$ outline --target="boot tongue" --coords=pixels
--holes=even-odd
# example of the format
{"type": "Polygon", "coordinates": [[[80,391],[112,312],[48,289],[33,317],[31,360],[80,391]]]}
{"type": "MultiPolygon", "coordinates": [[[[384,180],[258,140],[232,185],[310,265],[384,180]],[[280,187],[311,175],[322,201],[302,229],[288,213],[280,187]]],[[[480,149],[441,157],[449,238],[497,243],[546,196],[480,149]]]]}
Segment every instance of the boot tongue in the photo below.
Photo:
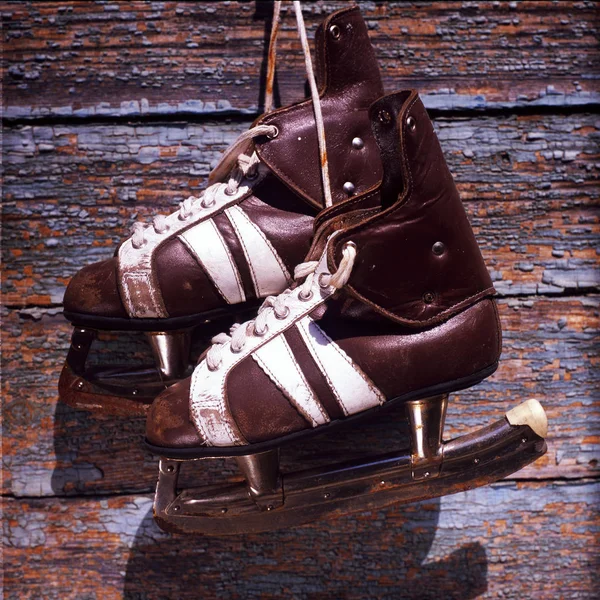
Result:
{"type": "MultiPolygon", "coordinates": [[[[331,188],[334,203],[362,194],[378,185],[383,175],[377,146],[371,128],[368,111],[369,106],[384,93],[377,62],[369,40],[367,27],[357,7],[334,12],[319,28],[316,37],[316,71],[318,75],[328,157],[331,188]]],[[[316,125],[311,101],[307,100],[295,105],[282,108],[262,117],[256,123],[273,125],[278,128],[278,135],[274,139],[260,138],[254,143],[259,157],[283,183],[317,209],[323,208],[324,204],[316,125]]]]}
{"type": "Polygon", "coordinates": [[[372,104],[369,111],[373,132],[379,148],[382,164],[384,169],[381,190],[381,205],[383,210],[393,205],[398,199],[398,195],[404,190],[406,176],[404,171],[407,167],[399,157],[406,155],[399,151],[399,146],[404,143],[401,126],[405,114],[418,97],[416,91],[407,90],[383,97],[372,104]]]}

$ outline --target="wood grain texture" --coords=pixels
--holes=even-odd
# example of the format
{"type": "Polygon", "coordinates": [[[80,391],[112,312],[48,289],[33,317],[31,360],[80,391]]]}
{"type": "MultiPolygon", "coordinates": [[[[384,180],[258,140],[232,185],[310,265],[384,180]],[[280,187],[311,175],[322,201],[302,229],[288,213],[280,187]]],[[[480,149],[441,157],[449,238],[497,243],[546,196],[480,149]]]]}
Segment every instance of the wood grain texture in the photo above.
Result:
{"type": "MultiPolygon", "coordinates": [[[[119,491],[145,492],[153,489],[156,477],[156,459],[142,448],[144,419],[118,419],[92,416],[57,403],[57,379],[70,339],[70,326],[52,311],[26,309],[5,311],[4,360],[4,492],[17,496],[35,496],[112,493],[119,491]]],[[[530,397],[537,397],[546,408],[550,422],[550,448],[546,456],[515,477],[544,479],[593,477],[600,475],[600,416],[593,402],[599,390],[598,345],[600,338],[600,298],[527,298],[502,300],[500,306],[504,337],[503,357],[498,372],[480,385],[452,396],[447,419],[446,436],[450,437],[463,434],[500,418],[508,409],[530,397]]],[[[290,470],[338,459],[359,458],[368,448],[370,453],[383,453],[406,445],[406,432],[401,409],[392,411],[389,419],[375,419],[368,425],[300,445],[293,445],[284,451],[284,468],[290,470]]],[[[125,363],[142,359],[149,353],[141,337],[135,342],[112,336],[91,360],[96,362],[125,363]]],[[[237,473],[235,463],[223,461],[204,461],[199,468],[202,481],[221,477],[223,469],[230,476],[237,473]]]]}
{"type": "MultiPolygon", "coordinates": [[[[199,191],[219,155],[250,123],[225,124],[210,122],[203,124],[174,123],[149,125],[78,125],[37,127],[21,126],[9,130],[4,137],[4,241],[2,251],[6,271],[3,283],[4,302],[12,306],[60,304],[69,278],[83,265],[109,257],[138,217],[149,222],[156,211],[170,212],[178,201],[199,191]]],[[[437,119],[435,125],[499,294],[560,294],[566,291],[597,290],[600,283],[596,251],[599,227],[599,152],[600,122],[593,113],[567,116],[483,117],[455,120],[437,119]]]]}
{"type": "MultiPolygon", "coordinates": [[[[44,116],[124,116],[184,113],[200,115],[220,112],[255,113],[259,110],[259,77],[264,53],[265,20],[271,17],[268,3],[232,2],[209,3],[175,2],[81,2],[64,4],[47,2],[4,2],[2,12],[6,60],[5,95],[6,117],[25,118],[44,116]]],[[[486,109],[490,107],[598,105],[600,97],[598,86],[599,65],[595,58],[599,28],[595,3],[577,1],[556,3],[548,2],[461,2],[364,2],[360,3],[380,62],[387,90],[416,86],[424,95],[427,108],[450,109],[486,109]]],[[[303,94],[304,66],[292,13],[283,19],[277,79],[283,104],[298,100],[303,94]]],[[[325,15],[349,3],[337,1],[305,4],[305,18],[311,35],[325,15]]]]}
{"type": "MultiPolygon", "coordinates": [[[[548,455],[505,482],[435,501],[345,517],[293,530],[228,538],[181,537],[161,533],[151,519],[151,495],[156,479],[157,460],[142,448],[144,420],[96,417],[57,403],[57,381],[72,332],[60,312],[65,285],[79,267],[110,256],[133,222],[172,210],[180,200],[201,189],[220,154],[261,110],[266,26],[271,10],[267,2],[3,2],[1,6],[3,51],[2,356],[2,479],[4,595],[7,599],[299,598],[309,600],[369,598],[406,599],[596,599],[600,590],[598,552],[600,458],[599,277],[600,3],[584,0],[553,2],[361,2],[387,90],[416,88],[425,100],[498,291],[505,346],[499,370],[481,385],[451,396],[446,431],[448,438],[485,425],[525,398],[537,397],[547,409],[550,425],[548,455]]],[[[287,471],[404,447],[407,433],[400,409],[359,427],[282,451],[282,468],[287,471]]],[[[305,73],[292,14],[284,16],[277,79],[282,104],[303,98],[305,73]]],[[[143,362],[150,357],[143,337],[112,335],[94,347],[94,363],[143,362]]],[[[240,478],[233,461],[218,460],[185,465],[180,483],[184,486],[240,478]]],[[[310,37],[325,14],[347,4],[338,0],[303,4],[310,37]]],[[[221,326],[214,325],[197,333],[196,354],[221,326]]]]}
{"type": "Polygon", "coordinates": [[[143,496],[80,499],[10,500],[5,504],[5,599],[129,598],[158,599],[174,598],[265,599],[297,598],[314,600],[380,598],[467,600],[477,598],[554,600],[558,598],[595,599],[598,582],[598,554],[594,551],[596,538],[596,511],[593,500],[600,492],[600,484],[592,482],[542,483],[502,483],[425,503],[350,516],[280,532],[223,538],[169,536],[159,531],[151,518],[151,497],[143,496]]]}

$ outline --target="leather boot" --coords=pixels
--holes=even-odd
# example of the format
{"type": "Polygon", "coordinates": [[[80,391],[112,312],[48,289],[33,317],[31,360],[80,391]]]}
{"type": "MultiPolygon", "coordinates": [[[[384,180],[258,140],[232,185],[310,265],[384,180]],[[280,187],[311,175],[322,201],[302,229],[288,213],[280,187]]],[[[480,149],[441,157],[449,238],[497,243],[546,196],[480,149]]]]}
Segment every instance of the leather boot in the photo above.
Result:
{"type": "MultiPolygon", "coordinates": [[[[61,399],[76,407],[115,413],[143,413],[160,389],[183,376],[187,370],[191,327],[219,317],[233,316],[258,305],[263,298],[284,291],[293,281],[293,267],[303,259],[310,247],[315,217],[328,203],[323,183],[313,100],[308,100],[267,113],[256,121],[227,154],[212,176],[213,182],[200,197],[186,199],[177,213],[155,218],[152,226],[137,225],[133,236],[121,244],[112,258],[83,268],[71,280],[64,297],[64,315],[77,328],[59,386],[61,399]],[[137,382],[131,383],[126,370],[89,371],[84,364],[96,330],[144,331],[152,346],[160,373],[158,381],[151,377],[152,369],[129,374],[137,382]]],[[[323,22],[316,35],[317,78],[327,146],[331,205],[361,203],[368,206],[376,204],[382,169],[368,114],[369,105],[382,94],[382,82],[365,23],[356,7],[336,11],[323,22]]]]}
{"type": "Polygon", "coordinates": [[[147,422],[147,442],[153,451],[172,458],[246,454],[267,450],[366,416],[387,406],[448,393],[474,385],[495,371],[501,353],[501,334],[492,283],[427,112],[415,91],[405,91],[381,98],[370,107],[371,124],[381,151],[384,175],[378,206],[342,211],[334,207],[323,211],[308,258],[296,268],[296,283],[277,297],[266,299],[255,319],[217,337],[190,377],[162,393],[152,405],[147,422]]]}

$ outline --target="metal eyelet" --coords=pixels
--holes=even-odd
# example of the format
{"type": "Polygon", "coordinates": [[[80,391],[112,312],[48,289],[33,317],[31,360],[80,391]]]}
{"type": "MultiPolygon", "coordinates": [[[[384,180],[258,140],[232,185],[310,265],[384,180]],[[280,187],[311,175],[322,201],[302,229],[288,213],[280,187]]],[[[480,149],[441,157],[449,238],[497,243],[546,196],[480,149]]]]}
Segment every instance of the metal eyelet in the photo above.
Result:
{"type": "Polygon", "coordinates": [[[251,181],[256,180],[259,174],[258,169],[254,169],[254,170],[248,172],[245,176],[247,180],[251,181]]]}
{"type": "Polygon", "coordinates": [[[388,124],[392,121],[392,117],[388,110],[384,110],[386,109],[382,109],[378,111],[377,117],[380,122],[384,124],[388,124]]]}
{"type": "Polygon", "coordinates": [[[214,198],[209,204],[205,203],[204,200],[201,203],[202,208],[203,208],[207,209],[212,207],[216,204],[216,200],[214,198]]]}
{"type": "Polygon", "coordinates": [[[305,302],[310,300],[312,299],[314,294],[312,290],[309,290],[309,291],[305,296],[302,292],[302,291],[299,292],[298,297],[300,300],[305,302]]]}
{"type": "Polygon", "coordinates": [[[238,354],[242,352],[243,348],[243,346],[237,349],[230,345],[230,351],[234,354],[238,354]]]}
{"type": "MultiPolygon", "coordinates": [[[[226,187],[224,191],[225,195],[231,197],[237,194],[237,190],[230,191],[228,187],[226,187]]],[[[214,202],[213,203],[214,205],[214,202]]]]}
{"type": "Polygon", "coordinates": [[[278,127],[274,125],[271,126],[274,128],[274,132],[271,134],[266,134],[268,139],[273,139],[277,138],[280,132],[278,127]]]}
{"type": "Polygon", "coordinates": [[[445,244],[442,242],[437,242],[436,241],[432,247],[432,251],[435,255],[440,256],[445,252],[445,244]]]}
{"type": "Polygon", "coordinates": [[[269,329],[268,325],[265,325],[264,329],[261,331],[256,328],[256,325],[254,328],[254,334],[258,337],[264,337],[267,333],[269,329]]]}
{"type": "Polygon", "coordinates": [[[207,369],[212,372],[214,372],[218,370],[220,366],[221,365],[219,365],[212,367],[207,363],[207,369]]]}
{"type": "Polygon", "coordinates": [[[275,317],[279,320],[285,320],[290,314],[290,308],[286,306],[285,309],[285,311],[282,315],[278,314],[275,310],[275,317]]]}
{"type": "Polygon", "coordinates": [[[434,302],[435,296],[432,292],[427,292],[423,294],[423,302],[426,304],[431,304],[434,302]]]}
{"type": "Polygon", "coordinates": [[[323,278],[330,277],[330,275],[326,273],[321,273],[318,278],[318,282],[319,286],[323,289],[327,289],[330,285],[329,282],[325,283],[323,278]]]}
{"type": "Polygon", "coordinates": [[[412,116],[408,116],[407,120],[406,121],[407,126],[411,132],[416,130],[416,119],[412,116]]]}
{"type": "Polygon", "coordinates": [[[334,24],[330,26],[329,31],[333,39],[338,40],[341,36],[341,30],[339,26],[334,24]]]}
{"type": "Polygon", "coordinates": [[[351,247],[357,250],[357,245],[355,242],[351,241],[347,241],[344,245],[344,248],[349,247],[351,247]]]}

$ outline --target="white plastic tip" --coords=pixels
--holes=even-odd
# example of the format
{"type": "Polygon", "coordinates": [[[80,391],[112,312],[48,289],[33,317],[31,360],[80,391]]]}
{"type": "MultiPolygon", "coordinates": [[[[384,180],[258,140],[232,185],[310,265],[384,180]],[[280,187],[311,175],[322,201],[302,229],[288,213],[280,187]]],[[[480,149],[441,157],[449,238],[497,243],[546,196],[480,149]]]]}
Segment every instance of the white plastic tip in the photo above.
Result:
{"type": "Polygon", "coordinates": [[[542,438],[546,438],[548,430],[548,423],[546,414],[540,402],[535,399],[529,399],[506,413],[506,418],[511,425],[528,425],[536,434],[542,438]]]}

